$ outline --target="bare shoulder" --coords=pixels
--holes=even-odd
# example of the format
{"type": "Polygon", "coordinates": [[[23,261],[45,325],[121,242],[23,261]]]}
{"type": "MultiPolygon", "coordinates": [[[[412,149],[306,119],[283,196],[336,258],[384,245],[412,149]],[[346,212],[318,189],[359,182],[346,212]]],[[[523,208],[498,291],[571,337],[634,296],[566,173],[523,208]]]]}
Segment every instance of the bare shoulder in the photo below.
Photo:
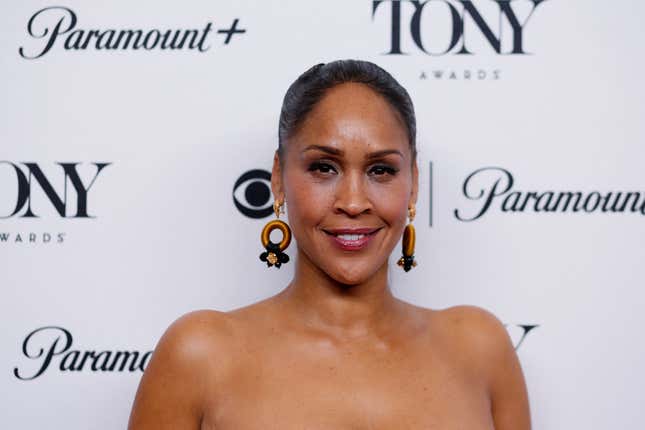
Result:
{"type": "Polygon", "coordinates": [[[179,317],[170,325],[164,334],[170,337],[174,335],[182,335],[177,337],[190,341],[196,341],[198,342],[207,341],[205,346],[208,346],[213,336],[220,338],[224,338],[229,334],[233,328],[231,319],[227,313],[219,311],[206,309],[202,309],[189,312],[179,317]]]}
{"type": "Polygon", "coordinates": [[[472,370],[483,377],[491,400],[491,408],[496,430],[530,430],[531,426],[527,389],[521,366],[512,341],[505,326],[495,314],[481,307],[469,305],[459,305],[439,311],[440,319],[445,328],[449,330],[462,354],[468,358],[468,364],[472,370]]]}
{"type": "Polygon", "coordinates": [[[475,353],[481,358],[493,356],[512,345],[509,335],[504,325],[496,315],[484,308],[472,305],[458,305],[439,311],[440,318],[443,320],[443,324],[449,329],[461,347],[468,348],[470,352],[475,353]]]}
{"type": "Polygon", "coordinates": [[[196,310],[185,314],[178,318],[165,330],[158,343],[153,354],[160,360],[174,362],[179,365],[201,368],[213,362],[215,353],[220,362],[227,356],[221,353],[222,349],[232,339],[233,327],[231,319],[226,313],[213,310],[196,310]]]}
{"type": "Polygon", "coordinates": [[[144,429],[199,428],[208,391],[217,377],[218,370],[227,366],[227,354],[223,354],[232,336],[231,322],[225,313],[211,310],[199,310],[187,313],[176,319],[165,331],[159,340],[139,384],[129,421],[129,430],[144,429]]]}
{"type": "Polygon", "coordinates": [[[515,355],[514,347],[505,326],[497,316],[487,309],[472,305],[458,305],[438,311],[438,318],[445,334],[450,337],[452,345],[459,350],[461,356],[467,358],[469,368],[484,378],[486,384],[489,386],[500,361],[515,355]]]}

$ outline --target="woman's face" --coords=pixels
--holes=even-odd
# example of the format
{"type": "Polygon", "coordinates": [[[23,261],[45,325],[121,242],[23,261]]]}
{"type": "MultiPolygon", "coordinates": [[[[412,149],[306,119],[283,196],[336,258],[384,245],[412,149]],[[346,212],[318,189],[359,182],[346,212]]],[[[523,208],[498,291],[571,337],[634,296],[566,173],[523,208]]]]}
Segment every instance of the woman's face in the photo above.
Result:
{"type": "Polygon", "coordinates": [[[396,110],[381,96],[365,85],[356,83],[344,83],[331,88],[307,116],[298,131],[287,142],[282,171],[276,154],[273,167],[272,186],[276,201],[286,201],[289,223],[299,248],[299,256],[326,273],[338,282],[350,285],[365,282],[387,263],[388,258],[401,236],[407,220],[408,208],[416,202],[418,185],[418,172],[416,162],[412,164],[412,155],[405,127],[396,110]],[[363,229],[360,235],[343,236],[355,229],[363,229]]]}

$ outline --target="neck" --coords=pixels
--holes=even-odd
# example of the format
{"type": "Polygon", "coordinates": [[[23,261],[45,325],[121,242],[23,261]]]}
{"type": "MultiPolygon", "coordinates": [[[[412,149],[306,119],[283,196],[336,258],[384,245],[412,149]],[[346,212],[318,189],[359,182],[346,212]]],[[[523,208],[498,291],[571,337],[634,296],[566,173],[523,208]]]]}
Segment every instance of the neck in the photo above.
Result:
{"type": "Polygon", "coordinates": [[[299,249],[293,281],[278,295],[301,321],[303,325],[339,338],[358,338],[383,333],[392,327],[394,319],[402,310],[401,302],[392,295],[387,279],[388,271],[387,261],[371,276],[359,284],[349,285],[338,282],[314,264],[299,249]]]}

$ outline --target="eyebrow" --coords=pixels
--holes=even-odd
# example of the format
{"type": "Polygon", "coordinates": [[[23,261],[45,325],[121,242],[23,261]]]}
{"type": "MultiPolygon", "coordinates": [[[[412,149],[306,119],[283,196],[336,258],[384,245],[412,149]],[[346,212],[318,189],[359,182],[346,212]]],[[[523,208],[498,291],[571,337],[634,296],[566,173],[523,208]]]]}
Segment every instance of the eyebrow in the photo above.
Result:
{"type": "MultiPolygon", "coordinates": [[[[303,153],[310,150],[319,150],[333,155],[340,156],[344,155],[344,151],[333,147],[322,145],[318,145],[314,144],[306,147],[302,152],[303,153]]],[[[381,157],[390,154],[399,154],[403,159],[403,155],[400,150],[394,149],[386,149],[377,151],[371,153],[366,156],[366,159],[372,159],[381,157]]]]}

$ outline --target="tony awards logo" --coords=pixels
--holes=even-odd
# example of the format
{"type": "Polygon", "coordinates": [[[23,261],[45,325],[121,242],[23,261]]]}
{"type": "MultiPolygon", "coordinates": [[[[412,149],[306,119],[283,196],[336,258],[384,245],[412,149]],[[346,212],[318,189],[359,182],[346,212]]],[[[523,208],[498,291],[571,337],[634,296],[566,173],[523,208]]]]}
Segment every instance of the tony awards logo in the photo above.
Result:
{"type": "MultiPolygon", "coordinates": [[[[83,166],[78,162],[59,162],[54,164],[59,168],[53,170],[51,166],[42,166],[35,162],[15,162],[0,160],[0,191],[0,220],[13,218],[31,220],[53,215],[64,219],[82,219],[95,218],[90,209],[90,194],[99,175],[111,162],[95,162],[88,166],[83,166]]],[[[52,232],[14,231],[0,230],[0,243],[62,243],[65,239],[65,232],[50,233],[52,232]]]]}
{"type": "MultiPolygon", "coordinates": [[[[537,10],[546,0],[451,0],[372,0],[372,19],[386,23],[389,31],[389,46],[384,55],[405,55],[422,54],[433,57],[440,57],[450,55],[471,56],[485,53],[503,56],[514,56],[532,54],[527,50],[526,34],[537,10]]],[[[458,72],[452,69],[442,69],[424,70],[421,74],[421,79],[432,77],[436,79],[500,79],[501,70],[464,69],[458,72]]]]}

